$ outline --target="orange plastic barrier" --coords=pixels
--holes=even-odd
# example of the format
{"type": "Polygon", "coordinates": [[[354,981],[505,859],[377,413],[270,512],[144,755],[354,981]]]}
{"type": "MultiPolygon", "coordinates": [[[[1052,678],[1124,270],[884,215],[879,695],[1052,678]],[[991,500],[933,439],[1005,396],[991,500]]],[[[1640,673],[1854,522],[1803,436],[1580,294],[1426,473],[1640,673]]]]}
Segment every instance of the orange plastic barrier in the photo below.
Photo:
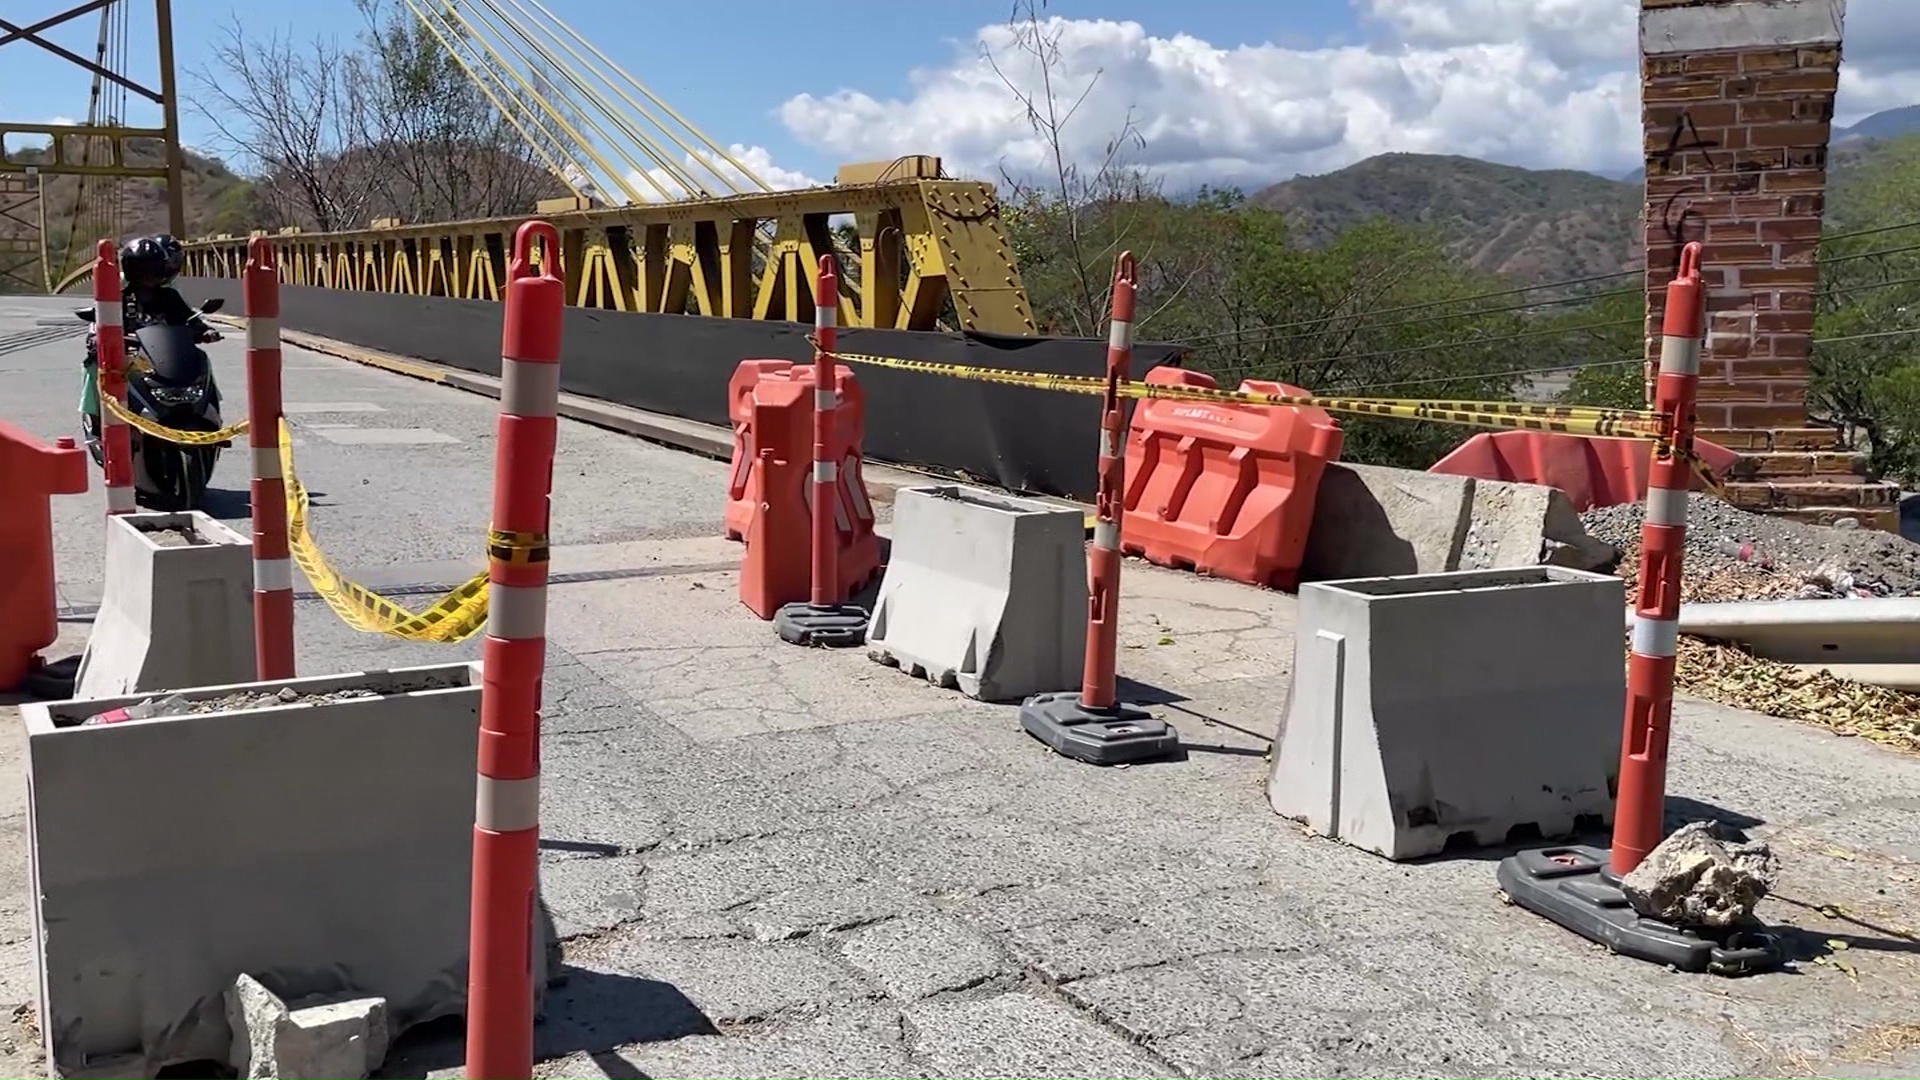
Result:
{"type": "Polygon", "coordinates": [[[54,494],[82,494],[88,490],[89,461],[71,438],[62,438],[49,447],[16,427],[0,421],[0,504],[6,511],[0,514],[0,693],[19,689],[38,665],[38,651],[54,643],[59,632],[50,499],[54,494]]]}
{"type": "MultiPolygon", "coordinates": [[[[811,514],[813,391],[812,366],[754,359],[741,364],[730,385],[736,422],[735,457],[730,482],[726,532],[745,540],[739,587],[741,601],[763,619],[771,619],[780,606],[809,600],[811,588],[811,514]]],[[[835,517],[840,541],[838,580],[842,601],[867,585],[881,569],[871,501],[864,483],[860,448],[864,418],[863,399],[852,369],[836,366],[836,389],[840,396],[830,450],[839,467],[835,517]]]]}
{"type": "MultiPolygon", "coordinates": [[[[1296,589],[1320,480],[1327,463],[1338,457],[1343,435],[1335,420],[1322,409],[1149,399],[1135,405],[1127,447],[1122,549],[1157,564],[1285,590],[1296,589]]],[[[1216,387],[1211,376],[1183,369],[1156,367],[1145,375],[1147,384],[1216,387]]],[[[1307,391],[1275,382],[1246,381],[1239,388],[1252,393],[1304,395],[1307,391]]]]}
{"type": "MultiPolygon", "coordinates": [[[[1647,441],[1610,439],[1541,432],[1511,431],[1475,434],[1427,471],[1435,473],[1556,487],[1567,494],[1576,511],[1643,501],[1646,497],[1651,457],[1647,441]]],[[[1723,478],[1739,460],[1738,453],[1696,437],[1694,450],[1716,475],[1723,478]]],[[[1700,490],[1703,484],[1697,475],[1693,477],[1693,490],[1700,490]]]]}
{"type": "MultiPolygon", "coordinates": [[[[816,382],[813,366],[779,359],[753,359],[741,361],[729,383],[729,414],[733,429],[728,499],[723,518],[726,539],[745,540],[756,503],[748,498],[748,485],[757,457],[753,447],[754,388],[764,380],[796,381],[809,390],[816,382]]],[[[864,432],[864,394],[847,367],[840,367],[836,387],[841,401],[834,411],[837,444],[851,446],[857,455],[864,432]]]]}

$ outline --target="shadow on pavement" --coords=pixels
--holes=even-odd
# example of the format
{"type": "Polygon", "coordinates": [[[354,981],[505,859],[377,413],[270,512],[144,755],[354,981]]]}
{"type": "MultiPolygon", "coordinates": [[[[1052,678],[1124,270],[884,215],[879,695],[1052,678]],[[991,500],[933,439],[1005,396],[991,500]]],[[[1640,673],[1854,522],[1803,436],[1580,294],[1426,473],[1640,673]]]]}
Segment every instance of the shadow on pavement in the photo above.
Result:
{"type": "MultiPolygon", "coordinates": [[[[715,1026],[693,1001],[670,983],[634,976],[613,974],[561,964],[557,945],[549,949],[550,977],[544,1003],[544,1016],[535,1027],[535,1059],[548,1060],[583,1052],[592,1055],[608,1077],[644,1077],[609,1051],[622,1046],[719,1033],[715,1026]]],[[[464,1018],[452,1017],[413,1028],[396,1041],[375,1080],[416,1080],[435,1072],[460,1068],[465,1058],[464,1018]]],[[[557,933],[544,900],[539,907],[546,938],[551,942],[557,933]]]]}
{"type": "Polygon", "coordinates": [[[1765,820],[1711,803],[1684,796],[1667,795],[1663,809],[1663,827],[1669,833],[1690,822],[1706,820],[1717,823],[1719,836],[1725,841],[1737,843],[1748,841],[1747,831],[1765,824],[1765,820]]]}
{"type": "MultiPolygon", "coordinates": [[[[611,1052],[615,1047],[719,1033],[707,1016],[673,985],[660,981],[570,967],[563,969],[565,984],[549,989],[545,1004],[546,1016],[535,1028],[535,1055],[537,1060],[548,1060],[582,1052],[592,1055],[609,1077],[644,1076],[611,1052]]],[[[464,1025],[458,1017],[416,1027],[398,1040],[376,1077],[390,1080],[421,1078],[433,1072],[458,1068],[464,1061],[464,1025]]]]}
{"type": "Polygon", "coordinates": [[[209,516],[222,521],[229,521],[251,518],[250,492],[244,489],[210,488],[205,491],[198,509],[209,516]]]}

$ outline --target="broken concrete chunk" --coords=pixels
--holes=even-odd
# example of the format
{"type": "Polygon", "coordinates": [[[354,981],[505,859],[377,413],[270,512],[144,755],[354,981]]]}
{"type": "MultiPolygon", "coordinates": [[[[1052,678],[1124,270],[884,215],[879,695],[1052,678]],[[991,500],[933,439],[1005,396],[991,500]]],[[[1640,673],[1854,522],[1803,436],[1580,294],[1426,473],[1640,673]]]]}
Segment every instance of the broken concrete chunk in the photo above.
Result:
{"type": "Polygon", "coordinates": [[[1611,545],[1590,535],[1565,494],[1555,488],[1337,462],[1328,464],[1316,494],[1314,514],[1303,561],[1302,580],[1313,581],[1522,567],[1545,564],[1590,571],[1611,564],[1619,555],[1611,545]]]}
{"type": "Polygon", "coordinates": [[[1776,867],[1772,853],[1766,844],[1757,842],[1730,845],[1720,841],[1713,821],[1698,821],[1682,826],[1649,853],[1642,863],[1622,879],[1621,887],[1630,904],[1642,915],[1685,928],[1726,929],[1753,921],[1753,909],[1769,890],[1776,867]]]}
{"type": "Polygon", "coordinates": [[[319,995],[286,1003],[253,976],[242,974],[226,992],[226,1011],[233,1038],[228,1063],[246,1080],[362,1080],[383,1064],[390,1042],[385,998],[347,995],[319,995]]]}

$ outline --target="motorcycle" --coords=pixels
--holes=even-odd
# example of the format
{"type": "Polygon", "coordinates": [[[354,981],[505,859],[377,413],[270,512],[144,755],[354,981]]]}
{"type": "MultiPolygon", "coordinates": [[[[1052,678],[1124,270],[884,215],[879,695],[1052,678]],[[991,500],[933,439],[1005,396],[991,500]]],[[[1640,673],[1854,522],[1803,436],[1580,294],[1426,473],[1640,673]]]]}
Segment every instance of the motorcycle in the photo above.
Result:
{"type": "MultiPolygon", "coordinates": [[[[207,354],[200,346],[199,327],[189,324],[149,323],[125,328],[128,410],[178,431],[214,432],[222,429],[221,396],[207,354]]],[[[187,446],[157,438],[130,427],[136,503],[161,513],[195,510],[203,499],[220,454],[230,441],[200,446],[187,446]]],[[[96,465],[103,465],[104,453],[100,435],[83,422],[83,434],[96,465]]],[[[219,297],[208,300],[194,315],[212,314],[225,305],[219,297]]],[[[96,313],[91,307],[73,312],[80,320],[92,323],[96,313]]],[[[89,334],[90,349],[96,336],[89,334]]]]}

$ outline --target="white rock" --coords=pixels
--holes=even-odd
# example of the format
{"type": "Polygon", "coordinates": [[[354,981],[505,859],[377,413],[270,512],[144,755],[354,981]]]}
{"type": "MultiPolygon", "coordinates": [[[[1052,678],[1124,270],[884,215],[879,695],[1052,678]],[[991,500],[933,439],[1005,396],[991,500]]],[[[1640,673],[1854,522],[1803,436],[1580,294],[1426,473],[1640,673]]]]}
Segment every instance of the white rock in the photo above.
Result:
{"type": "Polygon", "coordinates": [[[1718,839],[1713,821],[1699,821],[1682,826],[1649,853],[1640,865],[1622,879],[1621,888],[1630,904],[1641,914],[1681,927],[1721,929],[1752,922],[1754,906],[1768,893],[1776,866],[1771,851],[1763,842],[1728,846],[1718,839]]]}
{"type": "Polygon", "coordinates": [[[390,1041],[385,998],[348,995],[320,995],[286,1003],[250,975],[241,975],[226,993],[226,1011],[233,1038],[228,1063],[246,1080],[362,1080],[383,1064],[390,1041]]]}

